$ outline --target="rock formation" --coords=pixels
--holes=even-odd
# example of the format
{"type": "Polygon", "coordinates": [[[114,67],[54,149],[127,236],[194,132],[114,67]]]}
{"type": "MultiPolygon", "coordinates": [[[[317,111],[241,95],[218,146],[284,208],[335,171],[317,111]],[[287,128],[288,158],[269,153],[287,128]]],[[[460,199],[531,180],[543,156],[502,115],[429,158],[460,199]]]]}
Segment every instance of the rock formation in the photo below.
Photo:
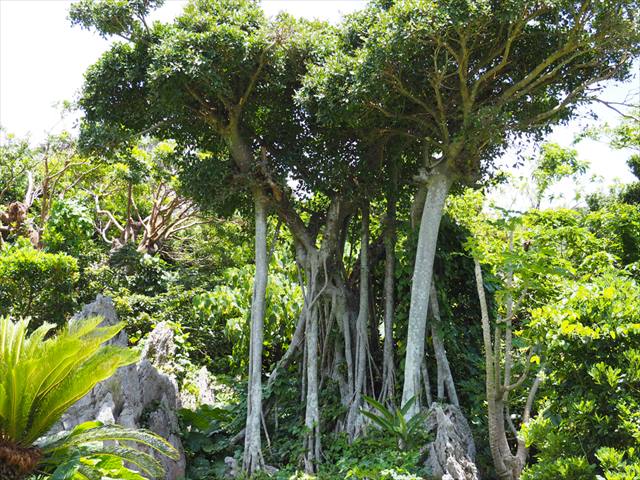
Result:
{"type": "Polygon", "coordinates": [[[202,405],[213,405],[215,400],[211,376],[206,367],[203,366],[198,370],[187,375],[180,393],[180,399],[182,407],[193,410],[202,405]]]}
{"type": "MultiPolygon", "coordinates": [[[[176,480],[185,475],[185,461],[184,450],[180,439],[177,411],[180,407],[180,398],[178,386],[175,378],[159,371],[153,364],[170,360],[175,350],[172,330],[163,324],[159,324],[149,336],[144,348],[141,361],[135,365],[122,368],[111,378],[97,385],[93,390],[66,412],[56,430],[68,430],[85,421],[98,420],[104,423],[115,423],[131,428],[145,428],[154,432],[168,440],[180,453],[180,458],[176,461],[163,457],[159,458],[167,471],[165,480],[176,480]]],[[[104,318],[103,324],[116,324],[118,320],[113,304],[110,298],[99,295],[94,302],[85,306],[71,321],[82,318],[97,316],[104,318]]],[[[123,331],[110,342],[121,345],[127,345],[128,339],[123,331]]]]}
{"type": "Polygon", "coordinates": [[[454,405],[433,403],[429,409],[426,422],[427,431],[433,435],[434,440],[426,446],[427,461],[426,465],[434,477],[443,480],[480,480],[474,461],[476,452],[471,430],[466,419],[460,409],[454,405]]]}

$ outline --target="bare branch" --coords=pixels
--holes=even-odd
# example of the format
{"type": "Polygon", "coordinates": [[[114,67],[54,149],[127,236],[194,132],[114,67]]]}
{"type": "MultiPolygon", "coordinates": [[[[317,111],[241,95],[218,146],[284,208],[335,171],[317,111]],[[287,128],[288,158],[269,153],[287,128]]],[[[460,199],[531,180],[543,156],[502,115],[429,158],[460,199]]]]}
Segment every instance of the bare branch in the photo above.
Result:
{"type": "Polygon", "coordinates": [[[601,99],[597,97],[588,97],[589,100],[600,103],[604,105],[618,114],[622,117],[636,122],[640,122],[640,116],[629,113],[625,113],[618,108],[619,106],[628,107],[634,107],[634,105],[622,102],[616,102],[608,101],[601,99]]]}

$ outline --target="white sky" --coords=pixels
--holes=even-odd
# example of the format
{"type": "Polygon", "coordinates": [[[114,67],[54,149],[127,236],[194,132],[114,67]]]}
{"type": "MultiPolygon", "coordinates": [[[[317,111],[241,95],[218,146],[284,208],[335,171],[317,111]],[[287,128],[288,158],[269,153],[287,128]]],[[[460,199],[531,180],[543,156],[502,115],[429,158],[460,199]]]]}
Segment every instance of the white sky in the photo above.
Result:
{"type": "MultiPolygon", "coordinates": [[[[19,136],[30,135],[33,141],[41,140],[46,132],[73,128],[73,118],[60,122],[59,110],[55,104],[65,100],[72,100],[82,84],[84,71],[108,48],[110,42],[91,32],[70,25],[67,17],[70,0],[0,0],[0,126],[19,136]]],[[[284,9],[294,15],[338,21],[342,14],[356,10],[364,5],[365,0],[263,0],[263,6],[270,16],[284,9]]],[[[610,184],[617,180],[629,181],[633,178],[624,164],[629,152],[612,152],[604,143],[585,141],[576,146],[582,158],[591,162],[591,173],[603,177],[603,184],[610,184]]],[[[555,130],[549,139],[568,147],[575,135],[585,125],[594,122],[582,119],[555,130]]],[[[637,98],[640,87],[640,74],[629,84],[608,87],[602,96],[608,100],[622,100],[634,91],[637,98]]],[[[169,20],[179,13],[186,2],[182,0],[168,0],[160,10],[154,14],[154,19],[169,20]]],[[[602,119],[615,124],[618,119],[617,115],[599,104],[594,107],[602,119]]],[[[559,187],[569,193],[575,190],[571,184],[559,187]]]]}

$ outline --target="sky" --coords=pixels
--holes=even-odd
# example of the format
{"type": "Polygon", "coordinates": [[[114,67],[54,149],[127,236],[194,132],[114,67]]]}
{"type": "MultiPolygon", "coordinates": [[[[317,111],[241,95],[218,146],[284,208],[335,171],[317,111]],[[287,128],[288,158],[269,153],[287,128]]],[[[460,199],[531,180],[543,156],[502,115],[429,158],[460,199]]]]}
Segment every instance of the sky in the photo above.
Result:
{"type": "MultiPolygon", "coordinates": [[[[67,18],[70,0],[0,0],[0,125],[9,132],[21,136],[29,135],[33,142],[39,142],[50,132],[57,132],[63,129],[73,129],[77,118],[72,115],[61,121],[60,106],[62,101],[74,99],[82,84],[84,71],[109,47],[110,42],[89,31],[71,25],[67,18]]],[[[626,182],[634,180],[624,163],[630,152],[610,150],[605,142],[589,140],[575,146],[581,158],[592,163],[588,178],[594,175],[602,179],[601,184],[606,185],[619,181],[626,182]]],[[[283,10],[297,16],[325,19],[334,22],[339,21],[342,15],[361,8],[366,2],[362,0],[264,0],[262,4],[267,14],[274,15],[283,10]]],[[[567,126],[557,127],[548,139],[564,146],[570,146],[574,137],[586,126],[597,124],[592,120],[578,118],[567,126]]],[[[640,71],[630,83],[606,87],[601,97],[611,101],[621,101],[632,95],[637,101],[640,94],[640,71]]],[[[182,0],[168,0],[164,6],[152,16],[154,20],[167,21],[179,14],[186,2],[182,0]]],[[[592,107],[600,117],[599,122],[617,123],[619,116],[602,105],[592,107]]],[[[568,198],[573,196],[576,186],[566,183],[557,187],[568,198]]],[[[504,158],[504,164],[512,163],[515,154],[509,151],[504,158]]],[[[597,183],[588,181],[587,190],[601,188],[597,183]]]]}
{"type": "MultiPolygon", "coordinates": [[[[21,136],[29,134],[35,142],[44,138],[46,132],[72,127],[71,119],[59,125],[60,111],[55,105],[65,100],[72,100],[82,85],[83,74],[109,46],[110,42],[89,31],[71,25],[67,18],[69,7],[72,2],[65,0],[0,0],[0,125],[12,133],[21,136]]],[[[319,1],[278,0],[262,2],[268,15],[274,15],[283,10],[298,16],[315,17],[337,22],[343,13],[354,11],[364,5],[364,0],[323,0],[319,1]]],[[[168,0],[165,5],[151,17],[155,20],[167,21],[180,13],[186,2],[181,0],[168,0]]]]}

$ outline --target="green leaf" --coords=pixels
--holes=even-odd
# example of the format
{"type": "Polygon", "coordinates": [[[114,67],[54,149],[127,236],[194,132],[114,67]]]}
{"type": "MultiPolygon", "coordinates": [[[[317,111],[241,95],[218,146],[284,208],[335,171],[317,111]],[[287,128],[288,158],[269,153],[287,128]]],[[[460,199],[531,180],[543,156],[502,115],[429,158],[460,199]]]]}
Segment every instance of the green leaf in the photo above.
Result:
{"type": "Polygon", "coordinates": [[[60,464],[53,472],[49,480],[69,480],[73,479],[75,474],[80,467],[80,457],[77,453],[76,455],[69,459],[64,463],[60,464]]]}
{"type": "Polygon", "coordinates": [[[407,414],[415,402],[416,401],[416,397],[415,396],[411,398],[410,398],[400,410],[403,416],[407,414]]]}

